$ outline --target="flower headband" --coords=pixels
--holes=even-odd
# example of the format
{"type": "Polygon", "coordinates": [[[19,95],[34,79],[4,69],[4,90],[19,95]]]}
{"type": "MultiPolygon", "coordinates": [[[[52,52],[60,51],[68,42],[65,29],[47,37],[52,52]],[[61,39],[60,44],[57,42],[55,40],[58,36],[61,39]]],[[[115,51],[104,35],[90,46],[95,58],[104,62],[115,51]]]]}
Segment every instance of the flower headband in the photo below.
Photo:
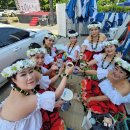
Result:
{"type": "Polygon", "coordinates": [[[74,33],[70,34],[72,33],[68,33],[68,37],[74,37],[78,36],[78,33],[76,32],[74,33]]]}
{"type": "Polygon", "coordinates": [[[117,40],[113,40],[111,41],[107,41],[103,44],[106,46],[113,45],[117,45],[118,47],[118,41],[117,40]]]}
{"type": "Polygon", "coordinates": [[[25,59],[27,60],[22,60],[18,61],[10,66],[4,69],[1,73],[2,76],[6,78],[10,77],[19,72],[23,70],[24,69],[29,67],[34,68],[36,64],[35,62],[29,59],[25,59]]]}
{"type": "Polygon", "coordinates": [[[88,29],[95,28],[99,27],[100,29],[102,27],[101,23],[96,23],[98,24],[90,24],[88,25],[88,29]]]}
{"type": "Polygon", "coordinates": [[[120,66],[130,72],[130,65],[127,61],[120,59],[122,58],[117,57],[116,59],[115,57],[115,62],[120,66]]]}
{"type": "Polygon", "coordinates": [[[56,40],[54,39],[57,37],[52,34],[49,34],[49,33],[44,36],[52,40],[56,40]]]}
{"type": "Polygon", "coordinates": [[[30,49],[27,51],[27,55],[30,59],[30,57],[35,55],[38,54],[42,53],[45,54],[46,52],[47,51],[43,48],[33,48],[35,49],[30,49]]]}

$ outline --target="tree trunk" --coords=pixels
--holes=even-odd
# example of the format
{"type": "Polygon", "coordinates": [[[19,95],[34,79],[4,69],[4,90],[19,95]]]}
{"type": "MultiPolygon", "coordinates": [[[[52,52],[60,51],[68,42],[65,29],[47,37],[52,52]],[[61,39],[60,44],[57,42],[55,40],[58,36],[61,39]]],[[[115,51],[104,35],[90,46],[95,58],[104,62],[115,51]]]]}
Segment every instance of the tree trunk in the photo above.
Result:
{"type": "Polygon", "coordinates": [[[52,27],[54,23],[54,19],[53,6],[53,0],[49,0],[50,10],[50,15],[49,13],[50,18],[49,16],[49,22],[52,27]]]}

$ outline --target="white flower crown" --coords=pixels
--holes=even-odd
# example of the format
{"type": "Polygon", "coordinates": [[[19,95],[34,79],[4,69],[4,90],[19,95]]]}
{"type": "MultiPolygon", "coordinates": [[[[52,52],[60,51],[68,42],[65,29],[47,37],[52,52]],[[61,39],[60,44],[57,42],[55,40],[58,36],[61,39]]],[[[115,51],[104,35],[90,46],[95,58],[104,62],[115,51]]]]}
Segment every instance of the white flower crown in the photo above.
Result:
{"type": "Polygon", "coordinates": [[[27,50],[27,55],[30,59],[30,57],[35,55],[38,54],[42,54],[40,53],[46,54],[46,52],[45,48],[33,48],[35,49],[31,49],[27,50]]]}
{"type": "Polygon", "coordinates": [[[116,59],[115,57],[115,61],[118,65],[127,70],[130,72],[130,65],[127,61],[120,59],[122,58],[117,57],[116,59]]]}
{"type": "Polygon", "coordinates": [[[25,59],[27,60],[22,60],[18,61],[10,66],[4,69],[1,73],[2,76],[6,78],[10,77],[19,72],[23,70],[24,69],[29,67],[34,68],[36,64],[35,62],[29,59],[25,59]]]}
{"type": "Polygon", "coordinates": [[[52,34],[53,35],[49,34],[46,34],[45,37],[50,38],[48,39],[55,40],[56,38],[56,36],[52,34]]]}
{"type": "Polygon", "coordinates": [[[88,25],[88,29],[95,28],[99,27],[100,29],[102,27],[101,23],[96,23],[98,24],[90,24],[88,25]]]}
{"type": "Polygon", "coordinates": [[[113,45],[117,45],[118,47],[118,42],[119,44],[118,40],[111,40],[113,41],[108,41],[104,42],[105,47],[106,46],[113,45]]]}
{"type": "Polygon", "coordinates": [[[68,37],[74,37],[78,36],[78,33],[77,32],[72,34],[70,33],[68,33],[68,37]]]}

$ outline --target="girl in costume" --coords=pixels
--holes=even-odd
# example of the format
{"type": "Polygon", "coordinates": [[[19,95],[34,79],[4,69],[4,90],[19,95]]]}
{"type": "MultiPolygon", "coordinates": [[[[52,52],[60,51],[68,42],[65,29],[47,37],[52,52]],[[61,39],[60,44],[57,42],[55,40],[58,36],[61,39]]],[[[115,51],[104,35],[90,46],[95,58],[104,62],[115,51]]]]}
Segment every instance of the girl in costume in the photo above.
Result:
{"type": "Polygon", "coordinates": [[[62,51],[59,53],[62,53],[58,55],[57,58],[61,58],[66,61],[68,61],[77,62],[79,58],[80,48],[80,47],[77,42],[78,33],[76,31],[72,30],[71,29],[68,33],[68,35],[70,42],[66,45],[64,46],[62,51]],[[65,60],[64,57],[63,59],[64,55],[66,55],[66,56],[65,60]]]}
{"type": "MultiPolygon", "coordinates": [[[[49,84],[51,84],[55,82],[59,77],[59,76],[62,72],[62,67],[59,72],[59,73],[50,79],[49,80],[49,76],[44,76],[46,75],[50,75],[50,73],[54,70],[58,70],[58,68],[56,64],[53,64],[49,70],[44,67],[43,67],[45,55],[46,55],[46,51],[45,48],[41,48],[41,46],[39,44],[35,43],[31,43],[29,47],[29,51],[28,49],[27,54],[28,57],[36,62],[35,70],[38,72],[39,72],[43,75],[41,79],[39,80],[40,84],[40,86],[49,87],[49,84]]],[[[39,77],[40,75],[37,73],[36,75],[39,77]]]]}
{"type": "Polygon", "coordinates": [[[118,42],[117,40],[112,40],[104,42],[105,49],[104,47],[104,49],[105,53],[102,53],[96,54],[93,56],[93,60],[90,61],[86,63],[86,66],[90,67],[91,66],[95,64],[96,64],[98,68],[107,69],[111,69],[111,71],[114,67],[114,59],[115,57],[120,55],[121,54],[116,52],[116,48],[117,48],[119,43],[118,42]]]}
{"type": "Polygon", "coordinates": [[[55,59],[56,54],[54,50],[53,49],[53,45],[55,40],[55,36],[51,33],[50,33],[46,34],[46,36],[44,37],[43,44],[43,48],[45,48],[47,53],[46,54],[44,60],[44,64],[46,65],[43,65],[47,68],[50,68],[55,59]]]}
{"type": "MultiPolygon", "coordinates": [[[[36,65],[34,69],[36,70],[35,72],[35,76],[36,76],[38,80],[39,78],[38,84],[35,89],[40,93],[42,93],[46,91],[55,91],[55,88],[50,85],[52,84],[58,79],[62,72],[63,68],[60,68],[59,73],[50,79],[49,76],[44,76],[45,72],[47,75],[48,70],[45,67],[43,67],[45,52],[46,52],[44,48],[40,48],[42,47],[38,44],[36,43],[31,43],[29,47],[30,48],[27,52],[27,56],[31,59],[36,62],[36,65]]],[[[43,123],[43,128],[46,130],[55,130],[60,129],[58,128],[64,125],[63,121],[64,122],[61,118],[58,111],[57,107],[60,107],[64,102],[60,100],[58,101],[57,101],[55,105],[55,109],[51,112],[41,109],[42,113],[43,121],[44,125],[43,123]]],[[[53,64],[51,68],[54,66],[53,64]]],[[[52,69],[49,70],[51,72],[50,70],[52,69]]]]}
{"type": "Polygon", "coordinates": [[[1,72],[2,76],[8,78],[12,83],[11,82],[12,89],[9,96],[6,99],[1,105],[0,108],[0,130],[43,130],[42,125],[43,125],[41,112],[40,109],[43,108],[44,110],[53,111],[55,103],[55,100],[60,97],[65,87],[68,75],[72,74],[73,69],[72,67],[70,68],[66,68],[65,70],[65,74],[64,74],[60,84],[57,88],[55,92],[49,91],[43,92],[45,93],[40,94],[34,89],[37,83],[34,71],[35,64],[36,63],[31,60],[19,60],[14,63],[10,66],[6,68],[1,72]]]}
{"type": "MultiPolygon", "coordinates": [[[[104,45],[103,42],[106,41],[106,36],[102,33],[100,33],[101,25],[102,24],[94,22],[90,24],[89,23],[88,28],[90,32],[89,36],[85,39],[81,47],[80,59],[86,62],[90,61],[91,60],[92,60],[94,54],[99,53],[104,49],[104,45]]],[[[93,69],[95,68],[94,66],[93,69]]]]}
{"type": "MultiPolygon", "coordinates": [[[[97,74],[97,75],[99,82],[94,82],[91,80],[83,80],[82,83],[82,97],[83,101],[87,108],[94,112],[95,113],[103,114],[108,113],[110,113],[114,115],[124,110],[123,107],[122,103],[129,103],[130,101],[130,85],[128,79],[130,75],[130,64],[129,62],[118,57],[116,57],[115,60],[115,66],[113,70],[109,69],[106,69],[98,68],[96,72],[96,70],[91,70],[93,74],[97,74]],[[98,86],[100,87],[97,87],[98,86]]],[[[89,71],[90,73],[90,70],[89,71]]]]}

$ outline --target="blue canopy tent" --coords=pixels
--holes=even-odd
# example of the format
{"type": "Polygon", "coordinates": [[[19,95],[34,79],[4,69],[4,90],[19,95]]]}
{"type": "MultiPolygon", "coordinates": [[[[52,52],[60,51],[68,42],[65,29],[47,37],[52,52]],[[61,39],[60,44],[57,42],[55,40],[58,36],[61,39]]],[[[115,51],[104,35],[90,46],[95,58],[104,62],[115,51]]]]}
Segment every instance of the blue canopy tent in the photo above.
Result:
{"type": "Polygon", "coordinates": [[[127,0],[127,1],[120,3],[118,3],[118,6],[130,6],[130,0],[127,0]]]}

